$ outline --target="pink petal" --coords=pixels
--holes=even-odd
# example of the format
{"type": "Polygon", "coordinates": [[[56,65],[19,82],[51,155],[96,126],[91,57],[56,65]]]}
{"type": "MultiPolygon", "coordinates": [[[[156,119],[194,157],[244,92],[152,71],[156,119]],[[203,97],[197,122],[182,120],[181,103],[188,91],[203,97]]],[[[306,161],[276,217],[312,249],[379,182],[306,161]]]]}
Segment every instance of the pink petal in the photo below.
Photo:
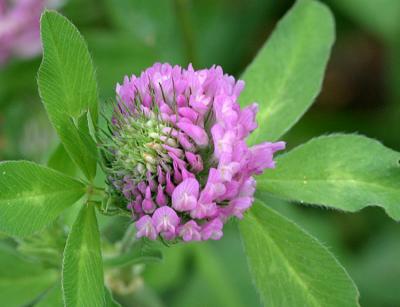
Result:
{"type": "Polygon", "coordinates": [[[189,136],[197,145],[202,146],[206,146],[208,143],[208,138],[207,134],[204,129],[196,125],[185,122],[179,122],[178,121],[177,126],[179,128],[189,136]]]}
{"type": "Polygon", "coordinates": [[[146,237],[154,241],[157,237],[157,233],[152,221],[151,217],[147,215],[145,215],[139,219],[136,223],[135,225],[137,229],[137,233],[136,234],[137,238],[144,237],[146,237]]]}
{"type": "Polygon", "coordinates": [[[178,211],[189,211],[195,208],[197,203],[197,199],[199,194],[199,190],[200,186],[197,180],[193,178],[188,178],[183,181],[176,187],[172,195],[172,207],[178,211]]]}
{"type": "Polygon", "coordinates": [[[214,240],[219,240],[222,236],[223,234],[222,229],[223,225],[222,221],[218,218],[215,218],[209,222],[204,225],[202,231],[201,230],[202,239],[205,240],[211,239],[214,240]]]}
{"type": "Polygon", "coordinates": [[[174,233],[175,229],[178,225],[180,221],[180,219],[176,213],[173,209],[167,206],[163,206],[155,210],[155,211],[152,216],[152,220],[153,224],[158,232],[170,232],[174,233]]]}

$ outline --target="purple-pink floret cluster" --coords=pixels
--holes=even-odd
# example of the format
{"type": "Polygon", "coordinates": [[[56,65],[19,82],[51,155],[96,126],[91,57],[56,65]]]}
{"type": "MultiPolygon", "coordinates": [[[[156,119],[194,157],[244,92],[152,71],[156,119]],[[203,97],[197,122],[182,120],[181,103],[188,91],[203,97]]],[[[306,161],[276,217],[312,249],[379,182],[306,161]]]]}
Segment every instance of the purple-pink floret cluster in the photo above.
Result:
{"type": "Polygon", "coordinates": [[[0,0],[0,66],[8,61],[11,56],[15,55],[19,57],[29,57],[37,55],[41,52],[40,33],[40,16],[45,6],[46,2],[45,0],[17,0],[13,1],[5,0],[0,0]]]}
{"type": "Polygon", "coordinates": [[[256,117],[258,106],[254,103],[242,109],[238,103],[238,98],[244,87],[244,82],[223,73],[222,67],[214,66],[209,69],[194,70],[191,64],[187,69],[167,64],[156,63],[138,76],[126,77],[122,85],[118,84],[116,90],[120,100],[131,112],[121,112],[126,116],[131,116],[135,111],[135,101],[140,101],[140,109],[146,116],[155,118],[166,125],[160,138],[164,142],[160,154],[165,156],[153,170],[149,168],[145,179],[138,181],[128,176],[124,177],[121,189],[128,202],[128,207],[136,221],[137,237],[146,237],[154,241],[160,234],[166,240],[181,239],[185,241],[216,240],[221,238],[224,223],[231,217],[243,218],[243,214],[253,203],[256,184],[254,176],[260,174],[267,168],[274,168],[273,153],[286,147],[284,142],[271,143],[267,142],[250,147],[246,143],[246,139],[253,130],[257,128],[256,117]]]}

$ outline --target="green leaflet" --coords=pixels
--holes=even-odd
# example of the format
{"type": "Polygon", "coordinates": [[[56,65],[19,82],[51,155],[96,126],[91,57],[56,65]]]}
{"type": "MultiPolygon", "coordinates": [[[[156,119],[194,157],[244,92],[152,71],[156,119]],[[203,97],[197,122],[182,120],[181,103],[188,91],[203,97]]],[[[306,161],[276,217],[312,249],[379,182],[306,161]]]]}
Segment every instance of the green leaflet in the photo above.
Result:
{"type": "Polygon", "coordinates": [[[293,126],[310,106],[320,90],[326,65],[334,39],[334,21],[330,12],[325,5],[313,0],[299,0],[278,24],[270,38],[254,60],[245,71],[242,78],[246,83],[245,89],[241,95],[240,99],[242,106],[255,102],[259,103],[260,107],[258,118],[259,128],[254,131],[250,137],[250,142],[255,143],[265,140],[272,141],[276,140],[293,126]]]}
{"type": "Polygon", "coordinates": [[[0,231],[4,232],[10,235],[24,236],[30,234],[43,228],[50,223],[65,209],[69,207],[84,195],[85,191],[85,187],[81,182],[49,168],[31,162],[23,161],[9,161],[0,163],[0,231]]]}
{"type": "Polygon", "coordinates": [[[49,167],[61,172],[70,176],[75,176],[77,172],[77,169],[74,163],[69,156],[64,147],[62,144],[58,144],[58,145],[55,149],[51,154],[48,160],[47,164],[49,167]]]}
{"type": "Polygon", "coordinates": [[[82,170],[88,179],[93,179],[96,173],[96,160],[93,154],[98,150],[90,135],[86,115],[90,114],[94,126],[97,127],[98,115],[98,98],[97,87],[93,65],[85,42],[76,28],[64,17],[55,12],[46,11],[41,17],[41,34],[44,52],[43,59],[38,75],[39,92],[50,119],[58,134],[66,150],[72,159],[82,170]],[[82,117],[86,122],[82,124],[82,117]]]}
{"type": "Polygon", "coordinates": [[[64,253],[62,276],[63,293],[65,306],[70,307],[74,306],[79,307],[84,306],[103,307],[105,303],[104,280],[100,241],[100,235],[96,217],[95,208],[91,205],[84,205],[81,210],[72,228],[67,241],[64,253]]]}
{"type": "Polygon", "coordinates": [[[314,139],[277,158],[277,168],[271,171],[266,171],[258,180],[259,189],[269,192],[281,198],[314,204],[319,204],[351,212],[357,211],[367,206],[373,205],[383,207],[388,215],[396,220],[400,220],[400,153],[383,146],[380,142],[358,135],[337,135],[324,136],[314,139]]]}
{"type": "Polygon", "coordinates": [[[260,201],[256,201],[249,213],[240,224],[243,241],[249,264],[255,283],[265,306],[280,306],[291,307],[306,306],[333,307],[358,306],[358,292],[354,284],[344,269],[329,251],[316,240],[296,225],[273,210],[264,205],[260,201]]]}

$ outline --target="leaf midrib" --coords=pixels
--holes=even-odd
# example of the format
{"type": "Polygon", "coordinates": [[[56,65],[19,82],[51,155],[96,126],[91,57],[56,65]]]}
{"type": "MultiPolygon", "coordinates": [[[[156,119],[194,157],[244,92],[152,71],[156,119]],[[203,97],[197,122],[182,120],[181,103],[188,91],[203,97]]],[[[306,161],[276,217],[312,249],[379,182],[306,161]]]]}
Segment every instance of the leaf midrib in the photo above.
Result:
{"type": "Polygon", "coordinates": [[[5,198],[1,196],[0,199],[0,203],[10,201],[14,202],[15,201],[19,201],[23,199],[32,200],[32,199],[41,198],[52,197],[65,194],[66,193],[76,193],[81,192],[83,196],[84,192],[85,194],[85,190],[82,186],[81,188],[60,190],[59,191],[45,192],[38,194],[34,194],[36,195],[30,194],[24,195],[19,197],[5,198]]]}
{"type": "MultiPolygon", "coordinates": [[[[87,259],[82,256],[82,255],[89,254],[91,253],[85,252],[84,251],[83,246],[84,238],[83,233],[82,235],[78,252],[74,255],[76,256],[78,260],[77,268],[77,272],[76,291],[77,297],[76,302],[78,307],[79,306],[78,302],[81,302],[80,298],[82,297],[81,293],[81,289],[80,285],[81,285],[82,274],[85,270],[85,264],[87,259]]],[[[84,245],[86,246],[86,250],[89,251],[88,246],[88,245],[85,241],[84,245]]]]}
{"type": "MultiPolygon", "coordinates": [[[[81,287],[82,276],[83,276],[82,272],[85,272],[86,263],[89,263],[92,259],[93,250],[92,246],[88,243],[92,237],[91,220],[90,212],[85,212],[85,216],[80,221],[84,228],[79,231],[81,232],[75,234],[74,239],[79,240],[68,247],[73,248],[68,255],[65,255],[63,267],[65,266],[65,261],[67,261],[67,256],[72,259],[76,259],[76,270],[74,275],[76,276],[74,288],[75,290],[72,292],[68,292],[71,294],[76,295],[74,299],[68,299],[73,303],[72,306],[79,306],[82,301],[81,298],[85,295],[81,295],[85,289],[81,287]]],[[[93,210],[93,208],[86,208],[86,210],[93,210]]],[[[65,274],[62,279],[65,280],[65,274]]],[[[97,221],[96,217],[94,221],[97,221]]],[[[96,250],[94,253],[97,254],[96,250]]],[[[69,276],[71,273],[69,271],[69,276]]]]}
{"type": "MultiPolygon", "coordinates": [[[[52,42],[54,48],[54,52],[56,56],[57,60],[57,63],[60,69],[60,71],[65,71],[61,61],[60,54],[58,46],[54,37],[53,28],[50,23],[49,18],[45,18],[48,25],[49,32],[49,36],[48,36],[52,42]]],[[[63,74],[59,74],[62,81],[62,90],[65,97],[68,102],[65,105],[69,106],[70,104],[71,99],[69,95],[69,91],[66,90],[67,86],[66,85],[66,79],[65,79],[63,74]]],[[[47,59],[46,52],[44,52],[43,57],[46,62],[47,66],[50,67],[50,63],[48,63],[47,59]]],[[[68,108],[68,112],[61,112],[58,114],[66,114],[72,117],[73,117],[70,113],[68,108]]],[[[61,110],[57,110],[58,113],[61,110]]]]}
{"type": "Polygon", "coordinates": [[[374,187],[383,190],[387,190],[392,191],[396,193],[400,193],[400,189],[397,189],[393,187],[386,186],[376,183],[368,182],[360,180],[347,179],[335,178],[324,179],[306,178],[307,179],[300,178],[278,179],[268,178],[264,178],[266,179],[262,179],[259,181],[272,182],[302,182],[302,186],[303,185],[307,185],[303,183],[305,180],[307,183],[312,182],[325,182],[329,183],[332,182],[351,183],[349,182],[354,183],[358,185],[363,185],[371,187],[374,187]]]}
{"type": "MultiPolygon", "coordinates": [[[[262,119],[266,118],[271,116],[271,114],[276,113],[278,103],[284,95],[284,90],[288,83],[292,74],[290,73],[299,61],[299,57],[297,55],[302,53],[299,51],[304,49],[305,41],[304,39],[300,39],[300,41],[297,46],[297,48],[294,48],[287,62],[286,68],[284,72],[284,77],[277,88],[273,97],[268,105],[264,107],[263,112],[260,112],[261,118],[262,119]]],[[[287,127],[278,135],[274,137],[275,140],[279,138],[279,136],[283,134],[291,128],[287,127]]],[[[256,135],[252,137],[256,138],[259,136],[263,129],[258,129],[254,131],[256,135]]],[[[303,18],[304,24],[308,24],[308,18],[303,18]]],[[[301,37],[304,37],[305,33],[302,27],[301,37]]],[[[305,15],[310,14],[308,10],[305,15]]]]}

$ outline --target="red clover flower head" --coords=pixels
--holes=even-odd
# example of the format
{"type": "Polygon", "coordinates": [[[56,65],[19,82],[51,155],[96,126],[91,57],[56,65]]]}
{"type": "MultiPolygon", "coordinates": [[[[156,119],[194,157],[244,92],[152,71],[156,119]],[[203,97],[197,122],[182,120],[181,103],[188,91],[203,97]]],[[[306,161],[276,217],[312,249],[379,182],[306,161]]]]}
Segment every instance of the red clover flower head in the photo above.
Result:
{"type": "Polygon", "coordinates": [[[146,237],[154,241],[160,235],[166,240],[182,239],[183,241],[216,240],[221,239],[223,224],[231,217],[243,218],[243,213],[253,204],[256,181],[253,176],[262,173],[265,169],[274,167],[273,153],[286,147],[284,142],[271,143],[267,142],[251,147],[247,146],[246,139],[257,126],[255,119],[258,108],[256,102],[242,109],[237,100],[244,87],[244,82],[240,80],[236,82],[234,78],[224,73],[221,67],[215,65],[209,69],[194,70],[191,64],[187,69],[167,64],[156,63],[138,76],[125,77],[123,84],[118,84],[116,90],[119,101],[110,124],[112,142],[104,146],[109,154],[107,158],[110,170],[108,180],[113,189],[124,199],[136,223],[137,237],[146,237]]]}

